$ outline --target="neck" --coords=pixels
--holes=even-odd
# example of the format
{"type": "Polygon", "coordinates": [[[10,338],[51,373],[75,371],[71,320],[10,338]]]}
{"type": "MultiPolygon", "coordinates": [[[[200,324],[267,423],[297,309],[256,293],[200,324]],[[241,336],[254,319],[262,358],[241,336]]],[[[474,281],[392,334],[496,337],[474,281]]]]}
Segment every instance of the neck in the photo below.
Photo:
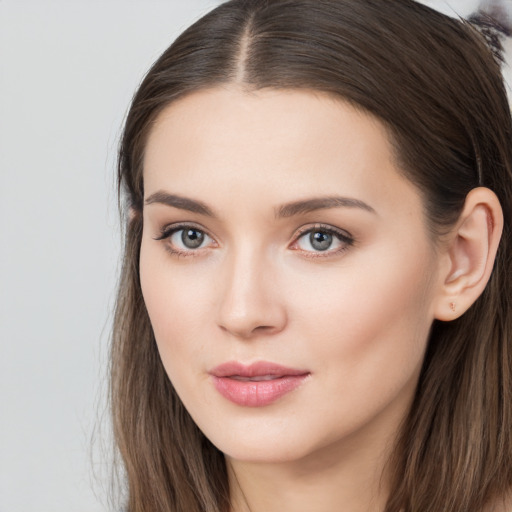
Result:
{"type": "Polygon", "coordinates": [[[296,512],[330,512],[341,509],[352,512],[382,512],[389,493],[385,468],[393,443],[392,439],[382,439],[376,438],[360,442],[354,439],[346,439],[337,446],[330,445],[299,461],[275,463],[245,462],[228,459],[230,486],[232,497],[232,512],[281,512],[286,509],[296,512]]]}

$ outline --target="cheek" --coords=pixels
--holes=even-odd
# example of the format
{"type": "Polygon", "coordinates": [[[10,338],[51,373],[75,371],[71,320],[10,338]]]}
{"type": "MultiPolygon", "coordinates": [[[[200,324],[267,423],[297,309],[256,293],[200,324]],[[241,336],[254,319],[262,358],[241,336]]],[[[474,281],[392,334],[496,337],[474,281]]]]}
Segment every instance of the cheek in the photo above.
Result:
{"type": "Polygon", "coordinates": [[[296,299],[292,316],[300,323],[301,340],[309,344],[310,358],[316,362],[334,386],[341,386],[346,393],[361,397],[379,397],[375,385],[378,380],[383,394],[394,392],[416,375],[422,362],[428,336],[433,319],[431,312],[432,289],[429,271],[432,267],[427,253],[416,252],[409,257],[396,258],[396,254],[381,254],[370,262],[361,257],[355,265],[348,264],[338,271],[338,279],[332,279],[332,275],[317,273],[311,281],[301,280],[301,287],[292,293],[296,299]]]}
{"type": "Polygon", "coordinates": [[[193,370],[190,366],[182,364],[188,361],[200,361],[209,341],[205,336],[204,327],[208,306],[212,301],[207,287],[190,265],[178,268],[170,262],[169,255],[159,247],[153,247],[150,241],[142,243],[140,261],[140,276],[142,292],[162,361],[169,376],[179,375],[186,368],[193,370]]]}

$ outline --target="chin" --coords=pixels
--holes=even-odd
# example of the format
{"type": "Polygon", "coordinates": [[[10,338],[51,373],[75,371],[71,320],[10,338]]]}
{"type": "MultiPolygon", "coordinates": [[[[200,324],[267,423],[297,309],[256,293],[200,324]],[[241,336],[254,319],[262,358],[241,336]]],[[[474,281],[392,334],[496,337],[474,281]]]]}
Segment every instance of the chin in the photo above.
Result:
{"type": "Polygon", "coordinates": [[[223,427],[221,431],[206,429],[202,430],[206,437],[229,459],[246,462],[259,463],[283,463],[296,461],[308,456],[315,448],[314,438],[306,432],[292,432],[288,427],[284,430],[271,425],[263,425],[258,428],[254,425],[247,428],[235,427],[231,424],[223,427]]]}
{"type": "Polygon", "coordinates": [[[311,453],[303,446],[296,446],[283,443],[282,439],[275,442],[265,443],[232,443],[228,446],[218,447],[224,454],[229,459],[247,463],[268,464],[282,464],[295,462],[306,458],[311,453]]]}
{"type": "Polygon", "coordinates": [[[208,438],[227,458],[237,462],[261,464],[286,464],[299,462],[303,463],[308,462],[314,465],[316,461],[323,461],[333,455],[337,458],[341,453],[346,441],[352,444],[354,430],[347,425],[346,429],[340,428],[336,431],[319,429],[315,431],[314,426],[303,421],[301,425],[296,425],[297,429],[286,421],[282,422],[261,422],[257,425],[233,425],[225,426],[222,430],[210,429],[202,430],[208,438]]]}

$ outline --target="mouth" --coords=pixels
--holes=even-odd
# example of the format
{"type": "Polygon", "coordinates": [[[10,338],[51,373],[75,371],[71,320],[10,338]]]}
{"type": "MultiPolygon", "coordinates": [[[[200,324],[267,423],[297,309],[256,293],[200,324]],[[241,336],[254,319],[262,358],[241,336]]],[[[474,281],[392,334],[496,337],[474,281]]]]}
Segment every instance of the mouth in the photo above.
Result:
{"type": "Polygon", "coordinates": [[[289,368],[269,362],[260,362],[247,366],[237,362],[228,362],[214,368],[210,373],[215,388],[223,397],[237,405],[248,407],[261,407],[269,405],[301,386],[310,374],[307,370],[289,368]]]}
{"type": "Polygon", "coordinates": [[[233,375],[228,377],[241,382],[258,382],[274,380],[282,378],[283,376],[264,375],[260,376],[250,377],[245,377],[237,375],[233,375]]]}

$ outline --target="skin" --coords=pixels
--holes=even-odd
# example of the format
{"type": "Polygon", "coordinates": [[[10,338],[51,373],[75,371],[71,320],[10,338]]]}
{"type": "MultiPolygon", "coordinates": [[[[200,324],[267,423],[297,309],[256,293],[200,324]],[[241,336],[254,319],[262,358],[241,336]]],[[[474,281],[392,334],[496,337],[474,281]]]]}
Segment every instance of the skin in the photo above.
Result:
{"type": "MultiPolygon", "coordinates": [[[[266,90],[248,93],[229,86],[194,93],[168,106],[159,116],[148,138],[144,163],[145,206],[140,268],[142,289],[163,364],[184,405],[206,436],[227,456],[234,511],[333,511],[342,503],[350,512],[381,510],[387,496],[385,464],[398,428],[411,404],[433,319],[442,311],[445,316],[455,315],[445,300],[447,275],[454,270],[454,255],[435,247],[427,230],[419,191],[398,172],[384,126],[374,118],[326,95],[305,91],[266,90]],[[215,389],[209,372],[220,363],[268,361],[309,372],[302,386],[265,407],[244,407],[230,402],[215,389]],[[371,208],[341,206],[277,217],[281,205],[307,199],[341,196],[362,201],[371,208]],[[324,231],[331,227],[352,240],[333,238],[333,245],[326,251],[315,250],[303,230],[324,231]],[[202,202],[215,216],[161,203],[164,192],[202,202]],[[180,230],[169,236],[169,226],[179,229],[184,222],[207,235],[198,249],[184,247],[180,230]]],[[[482,227],[488,225],[485,208],[472,208],[480,213],[482,227]]],[[[449,284],[453,291],[462,278],[459,273],[449,284]]]]}

